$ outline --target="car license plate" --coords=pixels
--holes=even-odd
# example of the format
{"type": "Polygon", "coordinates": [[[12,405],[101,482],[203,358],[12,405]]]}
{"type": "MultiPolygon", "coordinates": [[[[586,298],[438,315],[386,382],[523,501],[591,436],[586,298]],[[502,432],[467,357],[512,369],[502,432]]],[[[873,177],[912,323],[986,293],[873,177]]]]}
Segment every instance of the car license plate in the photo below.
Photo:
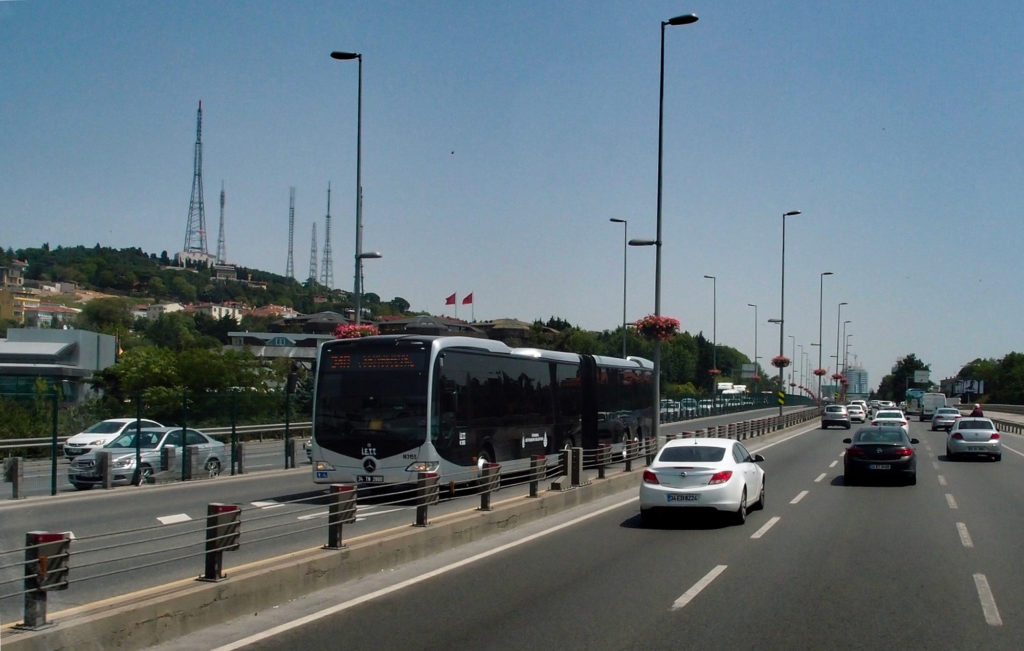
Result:
{"type": "Polygon", "coordinates": [[[668,502],[694,502],[699,501],[699,494],[669,494],[666,496],[668,502]]]}
{"type": "Polygon", "coordinates": [[[383,483],[385,477],[378,475],[357,475],[355,480],[359,483],[383,483]]]}
{"type": "Polygon", "coordinates": [[[891,469],[891,464],[870,464],[868,469],[875,470],[887,470],[891,469]]]}
{"type": "Polygon", "coordinates": [[[984,447],[976,446],[969,446],[967,451],[974,452],[984,452],[988,450],[984,447]]]}

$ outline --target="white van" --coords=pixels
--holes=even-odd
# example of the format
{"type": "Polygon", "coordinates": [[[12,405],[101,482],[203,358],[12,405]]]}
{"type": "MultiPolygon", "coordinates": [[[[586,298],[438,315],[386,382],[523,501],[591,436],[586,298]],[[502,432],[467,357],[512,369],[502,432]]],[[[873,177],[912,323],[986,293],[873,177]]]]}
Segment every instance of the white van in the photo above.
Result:
{"type": "Polygon", "coordinates": [[[920,399],[921,408],[919,416],[919,421],[931,421],[936,409],[941,408],[946,406],[946,396],[942,393],[924,393],[920,399]]]}

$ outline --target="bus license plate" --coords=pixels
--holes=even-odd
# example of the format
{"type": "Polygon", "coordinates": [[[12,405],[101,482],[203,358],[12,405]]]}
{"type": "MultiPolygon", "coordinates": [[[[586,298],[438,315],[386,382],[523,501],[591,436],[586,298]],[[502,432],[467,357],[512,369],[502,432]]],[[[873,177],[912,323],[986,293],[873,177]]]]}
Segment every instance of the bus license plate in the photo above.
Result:
{"type": "Polygon", "coordinates": [[[380,475],[357,475],[355,480],[359,483],[383,483],[384,477],[380,475]]]}

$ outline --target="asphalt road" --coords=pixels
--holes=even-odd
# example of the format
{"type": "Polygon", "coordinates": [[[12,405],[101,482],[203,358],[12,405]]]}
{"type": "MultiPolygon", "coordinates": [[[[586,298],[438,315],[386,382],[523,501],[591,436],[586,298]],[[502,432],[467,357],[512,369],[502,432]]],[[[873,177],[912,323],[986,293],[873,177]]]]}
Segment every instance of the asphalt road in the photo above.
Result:
{"type": "Polygon", "coordinates": [[[767,508],[751,513],[745,525],[732,526],[719,519],[678,520],[653,528],[641,527],[635,493],[630,491],[394,571],[386,576],[366,577],[161,647],[165,649],[209,648],[494,649],[828,648],[833,649],[1019,649],[1024,635],[1024,568],[1019,541],[1024,525],[1024,442],[1014,436],[1005,438],[1003,462],[946,460],[943,434],[912,421],[911,433],[920,439],[917,486],[877,483],[847,487],[842,477],[843,430],[803,429],[748,446],[766,457],[767,508]]]}

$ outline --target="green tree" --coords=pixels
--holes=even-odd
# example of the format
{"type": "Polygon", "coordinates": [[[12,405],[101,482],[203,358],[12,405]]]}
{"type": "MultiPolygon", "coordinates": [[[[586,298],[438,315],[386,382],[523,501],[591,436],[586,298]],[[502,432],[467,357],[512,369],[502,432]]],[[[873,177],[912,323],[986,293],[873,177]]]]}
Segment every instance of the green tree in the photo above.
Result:
{"type": "Polygon", "coordinates": [[[77,328],[91,330],[107,334],[124,333],[130,329],[134,320],[132,302],[126,299],[114,297],[93,299],[86,304],[75,320],[77,328]]]}
{"type": "Polygon", "coordinates": [[[892,372],[884,377],[880,383],[877,394],[880,399],[898,402],[905,400],[907,388],[912,384],[915,371],[930,371],[929,366],[925,364],[912,353],[897,362],[892,372]]]}

